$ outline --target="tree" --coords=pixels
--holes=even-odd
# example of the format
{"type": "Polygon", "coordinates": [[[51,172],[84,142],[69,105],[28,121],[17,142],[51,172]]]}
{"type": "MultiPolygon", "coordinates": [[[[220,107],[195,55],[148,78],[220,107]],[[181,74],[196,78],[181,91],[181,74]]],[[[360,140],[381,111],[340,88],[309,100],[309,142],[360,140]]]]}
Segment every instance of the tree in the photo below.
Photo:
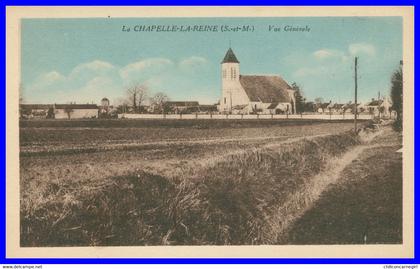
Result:
{"type": "Polygon", "coordinates": [[[305,103],[302,90],[301,87],[294,82],[292,84],[292,88],[294,91],[295,97],[296,113],[303,113],[304,111],[305,103]]]}
{"type": "Polygon", "coordinates": [[[168,111],[167,102],[169,101],[169,97],[164,93],[160,92],[158,92],[150,99],[150,103],[153,108],[154,112],[160,113],[164,113],[168,111]]]}
{"type": "Polygon", "coordinates": [[[313,102],[305,102],[304,105],[304,111],[307,112],[316,112],[316,104],[313,102]]]}
{"type": "Polygon", "coordinates": [[[379,106],[378,110],[379,114],[379,118],[381,118],[381,115],[383,115],[385,111],[385,107],[381,106],[379,106]]]}
{"type": "Polygon", "coordinates": [[[323,106],[324,101],[322,97],[318,97],[314,99],[315,103],[315,110],[317,113],[320,108],[321,108],[323,112],[322,104],[323,106]]]}
{"type": "Polygon", "coordinates": [[[314,100],[316,104],[320,104],[324,103],[324,101],[322,97],[318,97],[314,99],[314,100]]]}
{"type": "Polygon", "coordinates": [[[374,108],[373,107],[369,107],[369,113],[370,115],[374,115],[374,108]]]}
{"type": "Polygon", "coordinates": [[[24,87],[22,83],[20,83],[19,88],[19,104],[21,104],[25,102],[24,93],[23,95],[24,89],[24,87]]]}
{"type": "Polygon", "coordinates": [[[116,110],[118,114],[123,114],[128,112],[129,100],[128,100],[125,98],[118,98],[114,100],[114,105],[115,103],[116,110]]]}
{"type": "Polygon", "coordinates": [[[25,103],[25,99],[23,94],[24,88],[23,84],[21,83],[20,82],[19,89],[19,113],[20,117],[27,117],[25,116],[31,114],[32,111],[29,109],[25,109],[21,104],[25,103]]]}
{"type": "Polygon", "coordinates": [[[402,129],[402,123],[403,99],[402,101],[403,95],[403,80],[402,67],[400,66],[393,74],[391,78],[391,90],[392,108],[396,113],[397,117],[394,123],[394,128],[399,131],[403,130],[402,129]]]}
{"type": "Polygon", "coordinates": [[[46,117],[50,119],[53,119],[55,116],[54,112],[54,108],[53,107],[49,107],[51,108],[48,108],[47,115],[46,117]]]}
{"type": "Polygon", "coordinates": [[[73,111],[74,110],[70,107],[65,107],[64,110],[66,114],[67,112],[68,119],[71,119],[71,114],[73,111]]]}
{"type": "Polygon", "coordinates": [[[139,112],[140,110],[141,105],[143,104],[147,97],[147,87],[138,83],[134,83],[129,87],[128,87],[127,91],[129,103],[133,104],[133,108],[134,112],[139,112]]]}

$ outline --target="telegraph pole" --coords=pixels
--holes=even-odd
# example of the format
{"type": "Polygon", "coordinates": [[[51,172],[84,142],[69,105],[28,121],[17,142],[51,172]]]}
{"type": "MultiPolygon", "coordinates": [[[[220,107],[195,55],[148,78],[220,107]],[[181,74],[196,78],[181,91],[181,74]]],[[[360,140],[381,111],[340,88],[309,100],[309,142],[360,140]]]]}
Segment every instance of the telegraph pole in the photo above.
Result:
{"type": "Polygon", "coordinates": [[[359,58],[355,57],[355,77],[354,75],[355,83],[355,104],[354,109],[355,107],[354,116],[354,130],[357,135],[357,63],[358,59],[359,58]]]}

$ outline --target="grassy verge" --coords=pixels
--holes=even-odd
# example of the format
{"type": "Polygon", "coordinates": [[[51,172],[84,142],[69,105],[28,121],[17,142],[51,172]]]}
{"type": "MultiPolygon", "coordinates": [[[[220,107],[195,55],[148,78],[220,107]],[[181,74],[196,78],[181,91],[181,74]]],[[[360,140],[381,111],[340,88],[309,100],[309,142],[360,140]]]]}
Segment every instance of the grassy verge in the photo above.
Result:
{"type": "Polygon", "coordinates": [[[401,136],[389,129],[370,147],[364,150],[354,162],[344,170],[337,184],[332,185],[330,189],[322,194],[316,204],[299,219],[295,223],[288,236],[287,243],[292,244],[385,244],[393,243],[402,244],[402,154],[396,151],[401,148],[401,136]]]}
{"type": "MultiPolygon", "coordinates": [[[[41,185],[36,193],[27,193],[21,197],[21,246],[145,245],[250,244],[269,244],[276,243],[280,234],[278,209],[287,201],[289,194],[295,192],[307,183],[309,179],[324,169],[329,159],[340,155],[349,148],[361,142],[350,133],[339,134],[307,139],[303,139],[293,143],[279,144],[237,152],[230,155],[203,162],[201,166],[189,167],[182,167],[182,172],[171,177],[148,173],[140,169],[121,176],[111,177],[101,182],[64,182],[56,181],[41,185]]],[[[296,210],[301,205],[295,204],[296,210]]]]}

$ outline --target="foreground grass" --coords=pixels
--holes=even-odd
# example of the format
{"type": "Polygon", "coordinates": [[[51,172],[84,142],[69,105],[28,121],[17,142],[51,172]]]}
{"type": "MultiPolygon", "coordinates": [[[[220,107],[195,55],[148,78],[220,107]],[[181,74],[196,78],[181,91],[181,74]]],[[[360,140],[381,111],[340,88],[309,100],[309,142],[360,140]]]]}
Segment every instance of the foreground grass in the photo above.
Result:
{"type": "MultiPolygon", "coordinates": [[[[31,182],[29,177],[20,184],[27,187],[21,195],[21,246],[83,246],[106,245],[155,245],[168,244],[175,245],[220,244],[274,244],[279,242],[281,234],[279,223],[284,216],[280,215],[279,210],[290,197],[290,193],[300,192],[312,177],[324,169],[330,159],[339,156],[348,149],[361,142],[350,132],[307,139],[302,139],[293,143],[274,143],[259,147],[205,160],[199,165],[186,165],[181,167],[180,172],[174,175],[159,173],[151,173],[140,166],[121,175],[108,177],[101,181],[57,180],[45,182],[39,181],[31,182]]],[[[297,211],[301,205],[298,200],[292,207],[297,211]]]]}
{"type": "Polygon", "coordinates": [[[285,242],[291,244],[357,244],[402,243],[402,154],[395,151],[401,148],[401,137],[388,127],[385,134],[374,141],[371,147],[364,150],[360,157],[345,169],[338,182],[322,195],[318,202],[295,223],[291,229],[285,242]]]}

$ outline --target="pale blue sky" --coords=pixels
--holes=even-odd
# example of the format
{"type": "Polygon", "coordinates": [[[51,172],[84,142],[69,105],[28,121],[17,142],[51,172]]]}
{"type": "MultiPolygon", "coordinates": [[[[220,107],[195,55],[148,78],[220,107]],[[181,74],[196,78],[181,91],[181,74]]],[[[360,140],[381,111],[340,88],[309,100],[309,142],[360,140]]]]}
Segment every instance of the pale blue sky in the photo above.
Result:
{"type": "Polygon", "coordinates": [[[402,19],[398,17],[344,17],[296,17],[292,18],[181,18],[73,19],[26,19],[22,21],[22,80],[24,101],[34,103],[99,102],[102,97],[108,97],[112,102],[125,95],[126,86],[135,82],[147,85],[151,94],[160,91],[167,93],[172,100],[197,100],[201,103],[216,103],[220,95],[220,63],[231,41],[231,46],[240,62],[241,74],[279,74],[289,83],[296,82],[302,86],[305,96],[311,100],[318,97],[339,102],[346,102],[353,98],[353,57],[359,56],[359,97],[366,101],[379,93],[389,94],[390,77],[402,58],[402,19]],[[122,32],[122,26],[153,25],[251,25],[256,29],[252,32],[122,32]],[[284,26],[309,26],[310,32],[269,32],[269,25],[284,26]]]}

